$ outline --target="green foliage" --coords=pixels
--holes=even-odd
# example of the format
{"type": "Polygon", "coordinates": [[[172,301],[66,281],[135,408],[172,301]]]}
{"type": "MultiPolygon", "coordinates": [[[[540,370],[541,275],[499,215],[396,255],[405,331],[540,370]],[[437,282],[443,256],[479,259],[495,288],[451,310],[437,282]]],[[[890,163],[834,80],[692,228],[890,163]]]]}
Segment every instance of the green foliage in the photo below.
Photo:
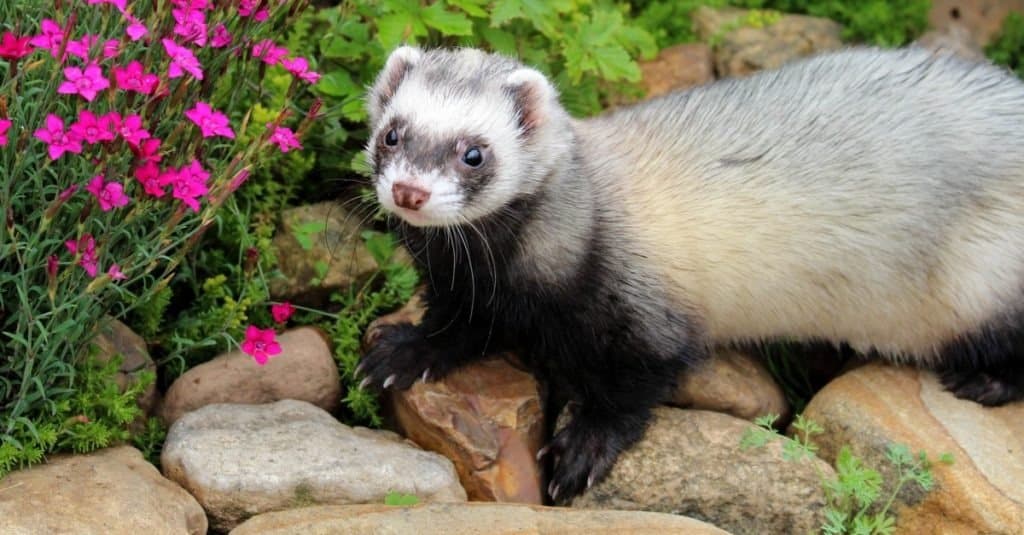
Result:
{"type": "Polygon", "coordinates": [[[1024,15],[1012,11],[1004,20],[1000,32],[986,48],[984,53],[995,63],[1004,66],[1012,70],[1020,77],[1024,77],[1024,15]]]}
{"type": "MultiPolygon", "coordinates": [[[[895,530],[895,517],[889,512],[893,502],[905,485],[914,482],[925,492],[934,488],[933,463],[923,451],[914,456],[904,444],[889,444],[885,455],[894,479],[887,485],[881,472],[867,466],[845,444],[838,452],[835,463],[836,478],[827,479],[819,471],[828,504],[825,511],[826,521],[820,530],[827,535],[853,534],[858,535],[890,535],[895,530]]],[[[757,448],[777,440],[782,442],[784,459],[792,462],[815,459],[818,447],[811,438],[824,432],[824,427],[799,414],[792,425],[794,437],[786,437],[772,427],[779,415],[770,414],[755,419],[755,426],[747,430],[740,442],[741,448],[757,448]]],[[[954,461],[951,454],[943,453],[939,458],[940,463],[950,464],[954,461]]]]}
{"type": "Polygon", "coordinates": [[[384,504],[391,506],[409,506],[416,505],[420,502],[417,496],[409,494],[405,494],[393,491],[387,494],[384,499],[384,504]]]}

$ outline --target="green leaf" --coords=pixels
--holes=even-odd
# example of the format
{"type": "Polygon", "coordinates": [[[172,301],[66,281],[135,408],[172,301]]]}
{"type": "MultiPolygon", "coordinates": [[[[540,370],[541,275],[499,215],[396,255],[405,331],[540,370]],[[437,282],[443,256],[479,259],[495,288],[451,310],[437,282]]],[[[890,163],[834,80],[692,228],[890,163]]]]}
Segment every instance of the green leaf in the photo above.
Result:
{"type": "Polygon", "coordinates": [[[481,35],[494,51],[508,55],[516,55],[517,49],[516,37],[512,34],[501,29],[484,26],[477,29],[481,35]]]}
{"type": "MultiPolygon", "coordinates": [[[[414,22],[407,14],[398,13],[380,16],[376,21],[377,29],[377,38],[385,50],[390,50],[396,47],[400,44],[408,41],[417,34],[414,22]]],[[[418,35],[423,35],[427,32],[423,31],[418,35]]]]}
{"type": "Polygon", "coordinates": [[[348,71],[338,69],[325,74],[314,87],[322,95],[333,97],[346,97],[361,93],[362,89],[354,83],[348,71]]]}
{"type": "Polygon", "coordinates": [[[383,266],[387,265],[396,248],[396,240],[392,234],[373,231],[364,231],[361,235],[369,252],[379,266],[383,266]]]}
{"type": "Polygon", "coordinates": [[[326,229],[326,223],[322,221],[310,221],[293,226],[292,231],[293,237],[298,241],[302,249],[308,251],[313,248],[313,236],[320,233],[326,229]]]}
{"type": "Polygon", "coordinates": [[[446,35],[472,35],[472,22],[465,14],[447,11],[442,3],[435,3],[421,11],[422,20],[427,25],[438,30],[446,35]]]}
{"type": "Polygon", "coordinates": [[[447,3],[460,9],[471,16],[480,18],[487,17],[487,11],[485,8],[489,0],[448,0],[447,3]]]}
{"type": "Polygon", "coordinates": [[[400,493],[392,491],[385,496],[384,503],[385,505],[394,506],[408,506],[417,505],[419,501],[418,497],[414,495],[400,493]]]}

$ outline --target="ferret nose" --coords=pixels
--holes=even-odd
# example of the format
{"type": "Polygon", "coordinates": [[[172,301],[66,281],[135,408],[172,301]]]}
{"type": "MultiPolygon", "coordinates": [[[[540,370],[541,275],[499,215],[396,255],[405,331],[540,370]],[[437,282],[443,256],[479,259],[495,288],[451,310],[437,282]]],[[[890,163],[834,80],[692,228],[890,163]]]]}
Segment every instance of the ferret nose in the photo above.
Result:
{"type": "Polygon", "coordinates": [[[429,200],[431,193],[427,191],[403,182],[394,182],[392,189],[392,193],[395,204],[400,207],[412,210],[418,210],[429,200]]]}

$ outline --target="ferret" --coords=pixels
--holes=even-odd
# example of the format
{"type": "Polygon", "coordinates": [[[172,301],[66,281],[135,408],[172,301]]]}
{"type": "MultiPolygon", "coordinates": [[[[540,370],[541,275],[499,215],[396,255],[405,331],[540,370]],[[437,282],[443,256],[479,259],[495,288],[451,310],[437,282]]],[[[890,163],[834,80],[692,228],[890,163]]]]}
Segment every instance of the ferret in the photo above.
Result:
{"type": "Polygon", "coordinates": [[[422,323],[388,326],[365,353],[358,370],[369,387],[405,389],[418,380],[436,380],[465,363],[497,351],[512,350],[571,408],[572,418],[539,454],[553,460],[548,491],[555,503],[567,502],[607,475],[618,455],[642,437],[653,406],[669,398],[680,374],[706,360],[716,345],[788,339],[847,344],[861,353],[936,370],[952,394],[989,406],[1024,398],[1024,83],[1002,68],[918,49],[851,48],[803,59],[741,79],[726,79],[580,120],[569,116],[554,85],[539,71],[508,57],[472,49],[423,49],[405,46],[393,50],[367,96],[371,134],[367,147],[373,188],[428,281],[422,323]]]}

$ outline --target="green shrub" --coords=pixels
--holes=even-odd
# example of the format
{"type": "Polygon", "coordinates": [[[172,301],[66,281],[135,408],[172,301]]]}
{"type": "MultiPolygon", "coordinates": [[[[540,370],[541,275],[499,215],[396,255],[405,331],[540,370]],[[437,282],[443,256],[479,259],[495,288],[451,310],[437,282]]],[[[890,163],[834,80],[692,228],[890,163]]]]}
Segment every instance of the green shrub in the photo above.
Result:
{"type": "Polygon", "coordinates": [[[1024,77],[1024,35],[1024,15],[1012,11],[1003,22],[1000,32],[985,49],[986,55],[995,63],[1006,67],[1012,70],[1019,76],[1024,77]]]}

